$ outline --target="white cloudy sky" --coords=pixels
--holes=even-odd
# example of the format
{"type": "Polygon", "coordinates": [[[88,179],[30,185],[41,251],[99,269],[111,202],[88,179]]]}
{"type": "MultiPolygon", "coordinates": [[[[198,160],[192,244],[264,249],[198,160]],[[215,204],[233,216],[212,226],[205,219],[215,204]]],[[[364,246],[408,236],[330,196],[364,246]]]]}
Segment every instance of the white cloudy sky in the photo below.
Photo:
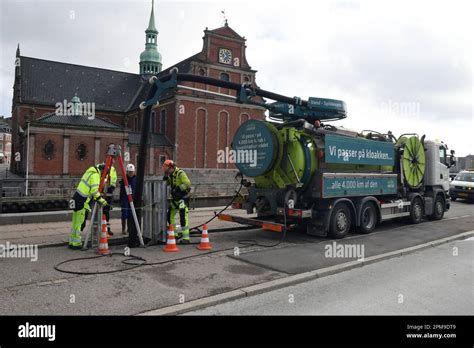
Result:
{"type": "MultiPolygon", "coordinates": [[[[159,32],[159,47],[165,68],[201,50],[204,27],[213,29],[223,24],[221,10],[225,9],[231,27],[247,38],[247,57],[251,67],[258,70],[257,82],[262,88],[291,96],[313,96],[340,99],[348,103],[349,117],[338,124],[357,129],[391,130],[396,134],[411,132],[426,134],[427,138],[443,140],[460,156],[474,154],[473,99],[472,79],[473,37],[471,1],[353,1],[349,0],[319,1],[266,1],[258,0],[220,1],[165,1],[155,0],[156,21],[159,32]]],[[[15,50],[19,41],[22,55],[130,72],[138,72],[138,57],[144,46],[144,31],[148,22],[151,0],[115,1],[96,0],[62,1],[0,0],[0,41],[0,115],[10,116],[15,50]]]]}

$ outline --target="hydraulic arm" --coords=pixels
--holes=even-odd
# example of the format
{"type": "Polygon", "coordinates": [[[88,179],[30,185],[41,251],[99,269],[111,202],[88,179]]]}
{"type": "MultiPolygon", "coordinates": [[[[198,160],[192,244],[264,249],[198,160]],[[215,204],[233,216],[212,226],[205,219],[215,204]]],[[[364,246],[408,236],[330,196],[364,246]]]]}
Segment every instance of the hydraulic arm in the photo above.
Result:
{"type": "Polygon", "coordinates": [[[167,91],[177,89],[189,89],[209,94],[216,94],[220,96],[234,99],[236,103],[257,105],[265,108],[287,120],[304,119],[311,123],[317,120],[327,120],[325,121],[344,119],[347,115],[346,106],[345,102],[333,99],[317,98],[311,97],[307,100],[303,100],[298,97],[288,97],[253,86],[249,83],[240,84],[207,77],[189,74],[181,74],[174,71],[170,74],[159,78],[154,77],[149,80],[156,86],[153,96],[140,105],[143,108],[150,105],[157,104],[162,96],[167,91]],[[237,97],[181,85],[182,82],[192,82],[230,89],[237,92],[237,97]],[[255,96],[270,99],[276,102],[268,103],[255,100],[255,96]]]}

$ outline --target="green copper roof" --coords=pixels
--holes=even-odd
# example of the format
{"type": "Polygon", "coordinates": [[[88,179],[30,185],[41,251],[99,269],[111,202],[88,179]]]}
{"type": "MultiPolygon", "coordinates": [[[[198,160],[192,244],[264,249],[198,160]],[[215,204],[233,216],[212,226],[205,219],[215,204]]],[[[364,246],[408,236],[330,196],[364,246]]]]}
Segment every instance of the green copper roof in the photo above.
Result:
{"type": "Polygon", "coordinates": [[[80,103],[80,99],[77,95],[77,92],[71,100],[71,103],[80,103]]]}
{"type": "Polygon", "coordinates": [[[74,97],[71,100],[73,115],[79,115],[80,105],[78,105],[82,102],[80,102],[80,98],[77,96],[77,92],[74,97]]]}
{"type": "Polygon", "coordinates": [[[140,55],[140,62],[161,62],[162,58],[161,54],[155,49],[145,49],[140,55]]]}

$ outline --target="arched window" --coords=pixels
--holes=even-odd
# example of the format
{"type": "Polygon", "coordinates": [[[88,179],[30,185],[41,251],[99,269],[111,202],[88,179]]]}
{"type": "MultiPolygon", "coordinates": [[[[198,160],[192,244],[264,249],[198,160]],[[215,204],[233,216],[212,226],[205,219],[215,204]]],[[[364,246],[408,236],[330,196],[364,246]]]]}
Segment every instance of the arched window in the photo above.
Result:
{"type": "Polygon", "coordinates": [[[160,113],[160,126],[159,133],[164,134],[165,134],[166,130],[166,109],[162,109],[160,113]]]}
{"type": "Polygon", "coordinates": [[[161,168],[166,160],[166,155],[160,155],[159,158],[159,162],[160,168],[161,168]]]}
{"type": "Polygon", "coordinates": [[[80,161],[84,161],[86,159],[87,153],[87,147],[85,144],[81,143],[80,144],[76,146],[78,147],[76,149],[77,157],[80,161]]]}
{"type": "Polygon", "coordinates": [[[205,76],[206,74],[205,70],[202,68],[200,68],[199,71],[199,75],[201,76],[205,76]]]}
{"type": "Polygon", "coordinates": [[[225,73],[221,73],[220,75],[220,79],[224,81],[230,81],[230,78],[229,74],[225,73]]]}
{"type": "Polygon", "coordinates": [[[240,113],[239,120],[240,118],[239,123],[241,124],[249,120],[250,118],[250,116],[246,113],[242,113],[241,115],[240,113]]]}
{"type": "Polygon", "coordinates": [[[48,141],[44,146],[43,151],[45,156],[47,160],[52,160],[55,150],[55,145],[53,141],[52,140],[48,140],[48,141]]]}

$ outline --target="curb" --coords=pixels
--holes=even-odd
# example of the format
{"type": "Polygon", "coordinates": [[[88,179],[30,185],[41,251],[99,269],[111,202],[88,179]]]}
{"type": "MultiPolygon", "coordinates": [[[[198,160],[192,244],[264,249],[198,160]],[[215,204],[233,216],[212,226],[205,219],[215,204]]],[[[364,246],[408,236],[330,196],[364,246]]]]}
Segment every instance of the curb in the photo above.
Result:
{"type": "MultiPolygon", "coordinates": [[[[126,237],[122,237],[111,239],[108,240],[108,245],[113,245],[111,246],[126,244],[128,241],[128,236],[126,237]]],[[[38,245],[38,249],[49,248],[56,247],[67,246],[68,244],[68,242],[57,242],[53,243],[47,244],[42,244],[38,245]]]]}
{"type": "MultiPolygon", "coordinates": [[[[19,224],[34,223],[65,222],[71,220],[72,214],[72,210],[53,210],[49,211],[32,212],[16,213],[0,213],[0,226],[15,225],[19,224]]],[[[217,206],[215,207],[207,207],[195,208],[189,211],[191,214],[194,212],[198,213],[215,212],[219,211],[226,206],[217,206]]],[[[118,206],[117,209],[112,210],[110,214],[112,218],[120,218],[120,209],[118,206]]]]}
{"type": "MultiPolygon", "coordinates": [[[[242,231],[254,229],[256,228],[253,226],[243,226],[241,227],[218,228],[208,230],[208,233],[231,232],[234,231],[242,231]]],[[[112,239],[109,239],[108,245],[122,245],[127,243],[128,241],[128,236],[124,236],[126,237],[120,237],[112,239]]],[[[45,248],[67,246],[69,242],[55,242],[53,243],[47,243],[38,245],[38,249],[45,248]]],[[[190,233],[191,237],[193,235],[197,236],[199,235],[200,237],[200,234],[194,233],[190,233]]]]}
{"type": "Polygon", "coordinates": [[[136,315],[176,315],[231,301],[242,298],[267,292],[331,275],[367,265],[377,262],[404,255],[457,240],[464,239],[474,235],[474,230],[472,230],[452,236],[428,242],[411,247],[378,255],[371,256],[359,261],[353,261],[316,270],[302,273],[270,281],[207,297],[202,298],[185,303],[142,312],[136,315]]]}

